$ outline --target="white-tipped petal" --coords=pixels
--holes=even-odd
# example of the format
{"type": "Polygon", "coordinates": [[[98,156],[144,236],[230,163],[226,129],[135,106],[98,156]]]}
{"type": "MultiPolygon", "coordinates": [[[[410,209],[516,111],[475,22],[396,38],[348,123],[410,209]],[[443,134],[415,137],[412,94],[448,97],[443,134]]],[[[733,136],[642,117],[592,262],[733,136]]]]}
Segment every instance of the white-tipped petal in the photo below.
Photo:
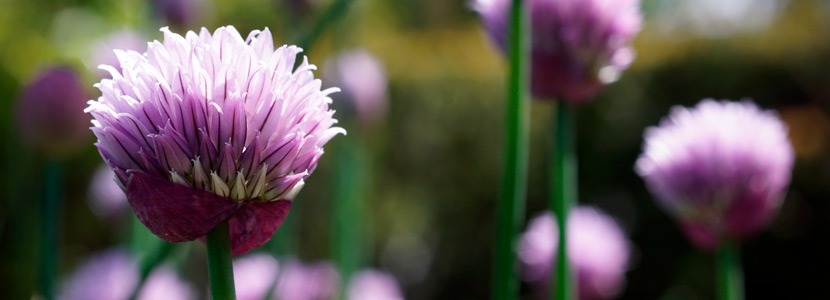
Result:
{"type": "Polygon", "coordinates": [[[221,196],[226,197],[230,194],[230,189],[226,183],[218,176],[216,172],[211,172],[212,185],[213,191],[216,194],[221,196]]]}

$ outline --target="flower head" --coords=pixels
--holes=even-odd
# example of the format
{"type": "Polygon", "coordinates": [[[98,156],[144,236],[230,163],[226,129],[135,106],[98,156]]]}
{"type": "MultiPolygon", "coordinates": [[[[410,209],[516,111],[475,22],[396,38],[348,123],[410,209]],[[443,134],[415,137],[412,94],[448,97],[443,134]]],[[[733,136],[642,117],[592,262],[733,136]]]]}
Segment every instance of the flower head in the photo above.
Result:
{"type": "Polygon", "coordinates": [[[325,78],[331,78],[333,82],[342,88],[343,92],[338,95],[346,100],[337,103],[346,103],[349,107],[348,111],[353,111],[364,123],[373,123],[383,118],[387,108],[387,76],[382,62],[365,50],[358,49],[341,53],[332,60],[328,61],[324,70],[325,78]]]}
{"type": "Polygon", "coordinates": [[[273,288],[279,272],[279,265],[276,259],[267,254],[254,254],[233,260],[233,265],[236,296],[238,300],[263,300],[268,293],[269,289],[273,288]]]}
{"type": "Polygon", "coordinates": [[[159,16],[165,19],[168,24],[177,27],[183,27],[192,24],[202,6],[206,5],[205,0],[154,0],[154,6],[156,11],[159,16]]]}
{"type": "MultiPolygon", "coordinates": [[[[615,81],[634,59],[634,52],[630,45],[632,39],[640,29],[642,18],[639,8],[639,0],[528,0],[527,4],[531,25],[531,91],[534,96],[540,98],[550,98],[559,97],[574,104],[588,101],[598,93],[604,84],[615,81]]],[[[506,50],[506,41],[510,0],[478,0],[474,6],[481,15],[488,34],[502,50],[506,50]]]]}
{"type": "Polygon", "coordinates": [[[347,300],[402,300],[404,299],[397,282],[395,278],[389,274],[376,270],[364,270],[353,274],[346,289],[347,300]]]}
{"type": "Polygon", "coordinates": [[[636,163],[636,171],[644,180],[660,206],[677,219],[688,236],[697,246],[705,249],[715,247],[725,238],[742,239],[764,227],[777,212],[790,179],[794,153],[788,138],[787,129],[774,112],[761,110],[750,101],[734,102],[706,99],[693,108],[675,107],[667,118],[662,120],[660,126],[647,129],[645,133],[644,151],[636,163]]]}
{"type": "Polygon", "coordinates": [[[149,43],[146,53],[116,51],[122,70],[109,66],[101,66],[112,74],[112,79],[105,79],[96,85],[103,94],[97,101],[90,101],[87,110],[94,117],[92,130],[98,138],[96,145],[105,161],[115,171],[117,180],[126,190],[128,200],[139,218],[153,233],[170,242],[188,241],[202,237],[220,222],[229,220],[232,252],[237,256],[265,243],[285,219],[291,202],[304,185],[304,181],[316,167],[325,143],[344,129],[336,127],[328,95],[337,91],[336,87],[321,91],[321,83],[311,72],[317,68],[305,59],[294,69],[295,58],[302,50],[294,46],[274,48],[270,30],[254,31],[245,39],[231,26],[219,28],[212,34],[203,28],[200,33],[188,32],[185,38],[162,27],[165,41],[149,43]]]}
{"type": "Polygon", "coordinates": [[[85,145],[89,136],[88,127],[89,117],[82,113],[87,97],[82,84],[75,71],[67,67],[53,67],[42,71],[23,91],[19,100],[17,118],[19,132],[24,140],[37,149],[51,155],[64,155],[76,151],[85,145]]]}
{"type": "MultiPolygon", "coordinates": [[[[567,225],[568,237],[567,252],[577,276],[579,299],[605,299],[613,297],[620,291],[624,282],[630,254],[629,242],[622,231],[613,219],[595,208],[585,206],[574,209],[570,214],[567,225]]],[[[554,215],[548,212],[538,216],[531,221],[526,232],[522,236],[519,247],[519,257],[522,268],[522,278],[540,287],[547,287],[550,281],[551,271],[558,244],[558,227],[554,215]]]]}
{"type": "Polygon", "coordinates": [[[277,285],[274,291],[274,299],[279,300],[321,300],[334,299],[338,292],[340,285],[340,278],[338,273],[334,266],[326,262],[318,262],[310,264],[305,264],[296,260],[292,260],[285,263],[284,267],[280,273],[277,285]]]}
{"type": "MultiPolygon", "coordinates": [[[[126,251],[115,249],[98,254],[91,258],[75,271],[65,283],[59,299],[66,300],[128,300],[139,281],[139,270],[126,251]]],[[[150,274],[137,296],[138,300],[149,299],[159,300],[170,299],[183,300],[195,298],[193,289],[186,283],[182,282],[170,268],[162,266],[150,274]]]]}

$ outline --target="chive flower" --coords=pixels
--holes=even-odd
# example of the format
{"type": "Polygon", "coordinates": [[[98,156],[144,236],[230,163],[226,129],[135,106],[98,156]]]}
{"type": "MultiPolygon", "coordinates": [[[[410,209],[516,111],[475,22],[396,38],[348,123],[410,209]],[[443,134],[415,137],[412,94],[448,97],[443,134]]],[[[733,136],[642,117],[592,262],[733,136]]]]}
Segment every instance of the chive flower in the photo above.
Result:
{"type": "Polygon", "coordinates": [[[363,49],[354,49],[339,54],[326,62],[323,72],[325,77],[342,89],[341,93],[337,94],[338,103],[346,106],[342,111],[353,114],[363,123],[370,124],[378,122],[386,115],[388,101],[387,90],[388,81],[383,63],[369,52],[363,49]]]}
{"type": "Polygon", "coordinates": [[[352,276],[346,288],[346,299],[351,300],[403,300],[404,298],[397,281],[394,276],[378,270],[368,269],[357,272],[352,276]]]}
{"type": "Polygon", "coordinates": [[[233,26],[219,27],[213,34],[204,28],[198,33],[190,31],[184,37],[162,27],[164,42],[152,41],[144,53],[115,50],[122,71],[107,65],[100,67],[110,72],[112,78],[104,79],[95,85],[103,94],[96,100],[91,100],[86,111],[94,117],[92,130],[98,139],[96,145],[105,162],[114,170],[118,182],[125,190],[129,202],[140,221],[154,234],[169,242],[185,242],[203,237],[219,223],[228,220],[232,253],[238,255],[264,244],[284,221],[291,203],[316,167],[325,143],[345,129],[333,126],[337,121],[329,107],[332,101],[328,95],[339,90],[335,88],[321,90],[321,81],[314,78],[312,71],[317,69],[305,58],[295,69],[295,58],[303,50],[295,46],[274,47],[270,30],[253,31],[244,39],[233,26]]]}
{"type": "MultiPolygon", "coordinates": [[[[620,292],[624,284],[630,256],[630,243],[617,223],[609,216],[597,209],[589,206],[581,206],[574,209],[569,215],[567,226],[568,235],[567,247],[568,257],[575,271],[579,299],[611,299],[620,292]]],[[[558,228],[555,216],[550,212],[544,212],[530,221],[527,231],[522,235],[518,250],[522,278],[542,292],[548,289],[558,245],[558,228]]]]}
{"type": "Polygon", "coordinates": [[[128,205],[126,197],[122,189],[114,179],[115,175],[111,168],[105,165],[101,165],[95,172],[91,180],[89,190],[89,205],[93,213],[102,218],[110,220],[116,220],[125,215],[128,205]]]}
{"type": "MultiPolygon", "coordinates": [[[[120,249],[115,249],[94,255],[73,272],[64,284],[62,292],[59,299],[66,300],[128,300],[139,282],[139,268],[127,252],[120,249]]],[[[172,269],[167,266],[162,266],[151,272],[135,298],[141,300],[147,299],[158,300],[180,300],[195,299],[195,292],[191,286],[180,279],[172,269]]]]}
{"type": "Polygon", "coordinates": [[[23,140],[36,149],[50,155],[57,156],[63,156],[77,151],[88,143],[89,133],[88,129],[89,117],[82,113],[87,96],[80,79],[74,70],[68,67],[59,66],[43,70],[23,90],[19,99],[17,111],[17,118],[18,132],[23,140]]]}
{"type": "MultiPolygon", "coordinates": [[[[635,35],[640,31],[642,19],[638,0],[527,0],[527,5],[530,19],[531,61],[530,69],[531,92],[536,98],[545,99],[559,98],[573,104],[586,102],[592,99],[605,84],[615,81],[632,62],[636,54],[630,45],[635,35]]],[[[474,6],[481,16],[487,33],[502,51],[506,51],[506,43],[510,0],[477,0],[474,6]]]]}
{"type": "Polygon", "coordinates": [[[279,261],[270,255],[257,253],[244,256],[234,259],[233,265],[234,271],[234,280],[236,284],[236,295],[238,300],[257,300],[264,299],[270,292],[272,300],[327,300],[336,298],[340,285],[339,275],[333,265],[324,261],[308,264],[292,258],[279,261]]]}
{"type": "Polygon", "coordinates": [[[331,264],[324,261],[306,264],[297,260],[289,260],[283,264],[284,268],[280,271],[279,280],[274,291],[274,300],[316,300],[335,299],[338,294],[340,286],[340,277],[335,267],[331,264]]]}
{"type": "Polygon", "coordinates": [[[236,296],[236,300],[260,300],[265,299],[270,289],[274,288],[275,283],[278,277],[280,265],[276,259],[272,256],[267,254],[258,253],[256,254],[250,254],[233,260],[233,268],[236,296]]]}
{"type": "Polygon", "coordinates": [[[204,0],[154,0],[153,5],[156,13],[170,25],[176,27],[185,27],[193,23],[198,16],[198,14],[206,4],[204,0]]]}
{"type": "Polygon", "coordinates": [[[648,128],[644,135],[643,152],[635,164],[636,172],[643,178],[656,201],[666,212],[675,217],[688,238],[697,246],[703,249],[716,249],[724,239],[740,240],[746,238],[766,226],[778,211],[789,183],[794,159],[794,152],[789,140],[786,126],[773,111],[762,110],[749,100],[735,102],[706,99],[693,108],[674,107],[668,117],[664,118],[659,126],[648,128]]]}

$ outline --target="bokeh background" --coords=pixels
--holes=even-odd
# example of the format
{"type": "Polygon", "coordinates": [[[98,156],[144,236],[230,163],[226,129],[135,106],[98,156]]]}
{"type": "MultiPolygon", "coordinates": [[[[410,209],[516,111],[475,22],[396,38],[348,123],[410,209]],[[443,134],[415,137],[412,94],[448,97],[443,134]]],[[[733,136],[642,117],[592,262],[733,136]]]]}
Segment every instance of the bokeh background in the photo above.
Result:
{"type": "MultiPolygon", "coordinates": [[[[644,28],[633,44],[638,56],[633,65],[594,102],[578,108],[579,202],[597,206],[617,219],[634,244],[633,258],[621,299],[708,299],[714,297],[713,255],[697,251],[655,205],[632,166],[641,149],[643,129],[658,122],[673,105],[691,106],[703,98],[734,99],[751,98],[762,107],[777,110],[788,125],[797,157],[792,183],[778,218],[764,232],[746,242],[742,248],[747,298],[827,299],[830,264],[830,20],[830,0],[643,0],[644,28]]],[[[343,178],[352,178],[365,187],[361,221],[365,225],[366,237],[352,242],[364,245],[367,265],[393,273],[410,299],[486,299],[489,295],[503,144],[505,61],[484,33],[469,0],[352,0],[342,17],[325,30],[307,53],[310,61],[324,69],[328,59],[340,51],[361,47],[376,56],[385,66],[388,77],[388,111],[380,121],[365,125],[347,112],[337,114],[350,135],[334,138],[296,203],[302,203],[288,215],[296,234],[286,241],[279,230],[271,243],[259,251],[277,250],[310,262],[331,258],[332,202],[343,194],[343,178]],[[338,169],[338,160],[355,144],[365,151],[355,172],[338,169]]],[[[233,25],[242,33],[269,26],[277,44],[295,44],[312,29],[315,19],[334,1],[318,0],[302,7],[290,0],[191,1],[193,7],[186,23],[159,14],[159,1],[0,0],[0,118],[2,149],[0,168],[0,299],[29,299],[33,291],[42,218],[40,212],[46,157],[21,141],[15,114],[22,89],[44,68],[68,64],[80,74],[91,100],[99,95],[92,86],[100,77],[90,58],[98,41],[118,30],[133,29],[149,40],[162,38],[158,28],[169,24],[175,31],[233,25]]],[[[89,208],[90,179],[101,163],[90,133],[84,150],[61,158],[66,177],[59,221],[60,253],[59,278],[63,278],[89,255],[126,242],[131,215],[102,219],[89,208]]],[[[530,168],[527,219],[547,209],[545,154],[552,105],[539,101],[532,104],[530,168]]],[[[203,245],[193,241],[172,254],[180,273],[204,295],[207,278],[203,245]]],[[[522,294],[529,295],[530,286],[522,285],[522,294]]]]}

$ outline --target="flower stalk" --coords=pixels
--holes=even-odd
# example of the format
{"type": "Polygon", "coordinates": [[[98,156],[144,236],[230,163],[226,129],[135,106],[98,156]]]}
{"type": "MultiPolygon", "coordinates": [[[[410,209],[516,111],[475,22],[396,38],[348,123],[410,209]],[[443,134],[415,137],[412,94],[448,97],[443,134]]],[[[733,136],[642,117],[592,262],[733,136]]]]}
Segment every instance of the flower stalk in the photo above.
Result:
{"type": "Polygon", "coordinates": [[[331,23],[333,23],[344,15],[352,1],[348,0],[337,0],[330,5],[315,21],[310,32],[303,36],[298,44],[302,49],[309,50],[319,37],[331,23]]]}
{"type": "Polygon", "coordinates": [[[556,292],[550,294],[553,299],[568,300],[574,298],[574,283],[567,253],[567,230],[566,226],[569,213],[576,202],[577,192],[577,159],[575,149],[575,124],[573,106],[567,103],[557,102],[555,118],[552,122],[551,138],[552,144],[549,148],[549,186],[551,190],[550,197],[551,207],[557,218],[559,234],[558,248],[555,260],[556,274],[552,279],[552,286],[556,292]]]}
{"type": "Polygon", "coordinates": [[[524,213],[526,189],[528,150],[529,105],[527,95],[527,55],[528,43],[525,35],[526,27],[525,10],[522,0],[513,0],[510,9],[508,44],[509,70],[507,86],[505,161],[503,177],[502,195],[498,204],[496,260],[495,264],[493,288],[493,299],[515,299],[517,292],[517,278],[515,270],[515,242],[524,213]]]}
{"type": "Polygon", "coordinates": [[[235,300],[235,292],[229,232],[228,220],[222,222],[207,234],[205,239],[206,241],[211,299],[218,300],[235,300]]]}
{"type": "Polygon", "coordinates": [[[733,241],[726,241],[721,246],[717,252],[716,256],[717,272],[717,299],[724,300],[744,300],[743,289],[743,276],[740,261],[739,246],[733,241]]]}
{"type": "Polygon", "coordinates": [[[332,199],[332,252],[336,263],[344,282],[348,282],[350,276],[362,266],[365,250],[364,223],[367,217],[363,214],[366,196],[365,188],[368,176],[365,146],[360,136],[348,141],[341,142],[337,152],[337,170],[335,174],[335,192],[332,199]]]}
{"type": "Polygon", "coordinates": [[[59,161],[51,159],[46,162],[45,169],[44,195],[42,209],[41,245],[39,271],[38,274],[38,291],[41,297],[46,300],[54,299],[54,283],[56,268],[59,262],[58,251],[58,238],[57,227],[59,223],[59,212],[62,201],[63,181],[63,167],[59,161]]]}

